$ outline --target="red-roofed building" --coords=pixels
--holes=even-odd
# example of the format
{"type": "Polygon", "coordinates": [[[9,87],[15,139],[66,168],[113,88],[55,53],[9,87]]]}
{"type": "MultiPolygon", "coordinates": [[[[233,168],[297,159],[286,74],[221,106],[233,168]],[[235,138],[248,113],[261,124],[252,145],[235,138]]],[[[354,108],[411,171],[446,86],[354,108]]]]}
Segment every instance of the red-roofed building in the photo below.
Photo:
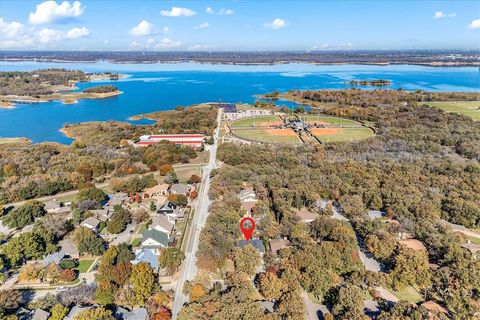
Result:
{"type": "Polygon", "coordinates": [[[162,141],[169,141],[178,145],[187,145],[191,146],[195,148],[200,148],[204,141],[205,137],[203,134],[160,134],[156,135],[144,135],[140,137],[140,141],[135,144],[141,146],[145,146],[149,145],[156,144],[162,141]]]}

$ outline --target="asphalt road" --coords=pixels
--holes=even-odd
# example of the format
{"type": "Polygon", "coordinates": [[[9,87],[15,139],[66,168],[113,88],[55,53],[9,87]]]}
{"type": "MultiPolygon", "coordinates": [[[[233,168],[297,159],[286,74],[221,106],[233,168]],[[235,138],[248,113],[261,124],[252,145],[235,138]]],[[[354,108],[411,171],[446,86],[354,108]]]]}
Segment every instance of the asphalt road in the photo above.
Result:
{"type": "Polygon", "coordinates": [[[200,232],[206,221],[208,214],[208,210],[211,202],[208,196],[208,193],[210,185],[210,173],[216,166],[216,156],[218,144],[218,139],[222,109],[219,109],[217,117],[217,129],[215,129],[214,137],[215,143],[211,146],[209,163],[203,168],[201,185],[198,195],[197,205],[188,237],[188,241],[185,254],[185,258],[180,276],[176,284],[174,301],[172,309],[172,319],[176,319],[179,312],[184,303],[188,301],[188,296],[184,295],[182,291],[185,281],[194,279],[197,272],[196,255],[198,248],[200,232]]]}

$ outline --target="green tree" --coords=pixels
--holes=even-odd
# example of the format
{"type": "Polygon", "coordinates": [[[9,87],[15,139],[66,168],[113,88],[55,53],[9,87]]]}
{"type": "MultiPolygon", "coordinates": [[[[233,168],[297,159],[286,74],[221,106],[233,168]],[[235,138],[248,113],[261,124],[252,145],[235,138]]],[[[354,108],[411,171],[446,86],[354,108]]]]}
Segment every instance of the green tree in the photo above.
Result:
{"type": "Polygon", "coordinates": [[[32,224],[35,220],[35,218],[43,216],[46,214],[43,203],[35,200],[31,200],[22,205],[15,208],[2,219],[3,223],[11,228],[22,228],[27,225],[32,224]]]}
{"type": "Polygon", "coordinates": [[[79,313],[75,316],[74,320],[116,320],[113,316],[111,311],[106,309],[102,307],[97,307],[99,308],[95,308],[84,310],[79,313]]]}
{"type": "Polygon", "coordinates": [[[40,237],[33,233],[29,232],[21,233],[18,237],[14,237],[1,247],[1,251],[8,260],[10,264],[14,265],[22,263],[27,260],[33,258],[41,258],[45,251],[45,245],[40,237]]]}
{"type": "Polygon", "coordinates": [[[104,241],[100,238],[91,230],[85,227],[77,227],[73,233],[73,242],[75,243],[80,254],[87,253],[94,255],[101,255],[105,250],[105,245],[104,241]]]}
{"type": "Polygon", "coordinates": [[[62,320],[68,314],[69,310],[69,308],[60,304],[55,304],[51,310],[51,316],[47,319],[50,320],[62,320]]]}
{"type": "Polygon", "coordinates": [[[107,200],[108,200],[108,196],[104,191],[93,186],[90,186],[79,191],[76,198],[78,203],[79,202],[88,200],[92,200],[94,201],[99,205],[103,202],[107,200]]]}
{"type": "Polygon", "coordinates": [[[168,270],[169,274],[173,274],[181,264],[184,260],[185,256],[183,252],[176,248],[165,248],[167,249],[163,249],[160,255],[159,259],[159,263],[160,267],[165,268],[168,270]]]}
{"type": "Polygon", "coordinates": [[[120,206],[115,206],[114,211],[111,218],[110,219],[107,223],[107,228],[108,232],[115,234],[117,234],[121,232],[126,229],[127,224],[131,222],[132,221],[132,217],[130,211],[120,206]]]}

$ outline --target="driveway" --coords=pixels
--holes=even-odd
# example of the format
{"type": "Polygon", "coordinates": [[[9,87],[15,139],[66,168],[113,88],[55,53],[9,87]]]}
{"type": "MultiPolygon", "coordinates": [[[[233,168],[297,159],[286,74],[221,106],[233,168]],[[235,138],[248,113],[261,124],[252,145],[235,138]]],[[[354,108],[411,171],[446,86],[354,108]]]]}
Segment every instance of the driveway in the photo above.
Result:
{"type": "Polygon", "coordinates": [[[136,227],[136,223],[132,222],[133,223],[128,224],[125,230],[119,234],[115,236],[114,235],[114,240],[109,244],[114,245],[118,245],[124,242],[129,243],[131,238],[134,234],[135,233],[130,231],[134,231],[136,227]]]}

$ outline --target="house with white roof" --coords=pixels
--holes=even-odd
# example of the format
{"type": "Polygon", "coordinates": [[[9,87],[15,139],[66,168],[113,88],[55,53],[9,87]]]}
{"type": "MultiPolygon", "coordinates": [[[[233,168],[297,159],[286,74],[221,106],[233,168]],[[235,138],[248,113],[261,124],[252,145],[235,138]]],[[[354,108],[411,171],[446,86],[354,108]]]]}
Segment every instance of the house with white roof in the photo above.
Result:
{"type": "Polygon", "coordinates": [[[155,229],[164,233],[170,236],[175,226],[174,220],[170,220],[173,219],[167,216],[160,215],[152,218],[152,224],[150,225],[150,229],[155,229]]]}
{"type": "Polygon", "coordinates": [[[95,232],[96,232],[100,223],[100,219],[99,221],[98,219],[93,217],[90,217],[86,219],[80,224],[80,226],[88,228],[95,232]]]}

